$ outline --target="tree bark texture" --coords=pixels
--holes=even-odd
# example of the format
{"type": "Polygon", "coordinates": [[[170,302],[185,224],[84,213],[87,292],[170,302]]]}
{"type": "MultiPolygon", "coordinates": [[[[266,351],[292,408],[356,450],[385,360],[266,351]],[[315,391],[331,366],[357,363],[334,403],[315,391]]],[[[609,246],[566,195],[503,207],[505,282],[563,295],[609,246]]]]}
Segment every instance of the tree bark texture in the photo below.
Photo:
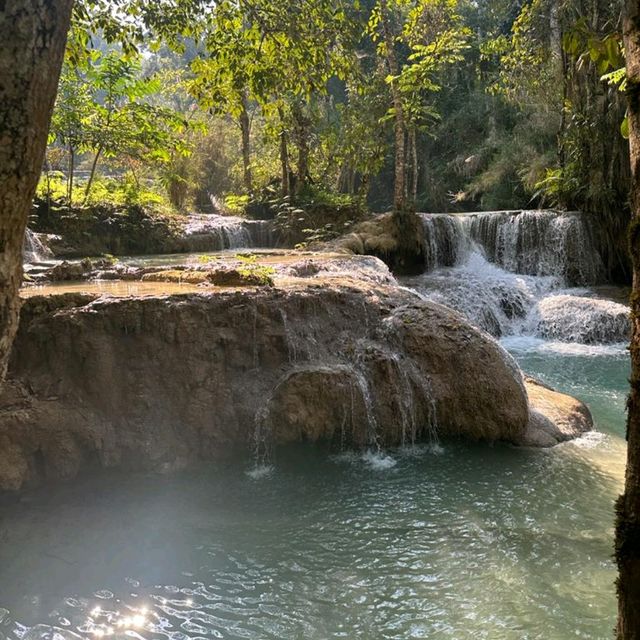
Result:
{"type": "Polygon", "coordinates": [[[633,286],[631,300],[632,325],[631,352],[632,369],[630,395],[628,401],[627,432],[628,451],[624,493],[617,501],[616,542],[616,558],[619,570],[618,587],[618,617],[617,636],[619,640],[640,640],[640,0],[626,0],[624,24],[623,28],[628,82],[628,113],[630,129],[631,189],[632,222],[630,228],[630,248],[633,266],[633,286]]]}
{"type": "Polygon", "coordinates": [[[4,376],[13,339],[18,324],[20,303],[19,290],[22,279],[22,248],[25,230],[33,198],[43,163],[49,126],[70,23],[73,0],[0,0],[0,379],[4,376]]]}
{"type": "Polygon", "coordinates": [[[253,190],[253,186],[251,166],[251,149],[250,132],[251,124],[248,112],[248,100],[245,93],[242,97],[242,108],[239,118],[239,122],[241,131],[242,145],[242,151],[244,178],[244,182],[245,188],[250,195],[253,190]]]}

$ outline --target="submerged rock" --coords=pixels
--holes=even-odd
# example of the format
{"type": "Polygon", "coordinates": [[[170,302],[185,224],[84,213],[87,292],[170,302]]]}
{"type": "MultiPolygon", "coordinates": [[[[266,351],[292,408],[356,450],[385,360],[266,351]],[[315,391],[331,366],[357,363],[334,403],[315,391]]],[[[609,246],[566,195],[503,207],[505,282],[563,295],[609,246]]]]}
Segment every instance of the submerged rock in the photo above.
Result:
{"type": "Polygon", "coordinates": [[[532,425],[523,377],[513,359],[488,335],[474,328],[459,314],[398,287],[315,275],[304,285],[169,296],[113,298],[79,295],[32,297],[24,304],[7,383],[0,398],[0,489],[15,489],[47,479],[74,477],[82,468],[111,467],[165,471],[247,450],[264,456],[278,443],[306,440],[323,442],[334,448],[395,446],[440,436],[459,436],[476,440],[522,442],[532,425]]]}

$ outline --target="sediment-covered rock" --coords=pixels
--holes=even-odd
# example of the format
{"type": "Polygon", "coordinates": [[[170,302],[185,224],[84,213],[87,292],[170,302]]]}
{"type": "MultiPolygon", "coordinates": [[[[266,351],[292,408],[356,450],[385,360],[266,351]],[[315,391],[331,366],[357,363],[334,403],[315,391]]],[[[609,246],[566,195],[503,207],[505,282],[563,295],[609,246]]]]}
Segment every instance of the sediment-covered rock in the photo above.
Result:
{"type": "Polygon", "coordinates": [[[247,290],[232,290],[172,296],[113,298],[79,295],[32,297],[25,303],[11,361],[10,378],[0,396],[0,489],[14,489],[46,479],[74,477],[84,467],[116,467],[165,471],[243,450],[266,451],[278,443],[307,440],[324,442],[336,448],[394,446],[431,438],[435,435],[520,443],[530,422],[527,395],[520,371],[511,357],[488,335],[473,328],[457,313],[397,287],[347,279],[314,277],[306,284],[247,290]]]}

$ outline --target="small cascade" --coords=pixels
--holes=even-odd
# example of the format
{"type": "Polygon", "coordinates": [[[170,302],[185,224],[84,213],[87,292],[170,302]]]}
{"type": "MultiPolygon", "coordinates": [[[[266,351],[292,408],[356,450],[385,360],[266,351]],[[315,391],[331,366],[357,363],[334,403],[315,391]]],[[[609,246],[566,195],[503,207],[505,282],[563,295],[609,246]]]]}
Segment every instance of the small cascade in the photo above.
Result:
{"type": "Polygon", "coordinates": [[[592,242],[582,216],[577,213],[562,213],[545,210],[535,210],[510,213],[487,213],[465,216],[463,222],[470,238],[483,248],[489,260],[512,272],[532,275],[561,277],[568,285],[584,285],[595,284],[602,278],[603,266],[599,255],[592,242]]]}
{"type": "Polygon", "coordinates": [[[418,406],[417,400],[421,402],[426,413],[423,417],[424,422],[421,427],[422,435],[422,439],[426,441],[431,449],[436,450],[439,446],[439,439],[437,430],[438,426],[436,402],[430,380],[419,371],[414,362],[409,361],[403,371],[407,379],[413,395],[412,401],[413,421],[413,426],[410,444],[412,448],[416,443],[417,431],[416,427],[417,421],[416,413],[418,406]],[[419,392],[419,397],[416,398],[413,391],[414,385],[419,392]]]}
{"type": "Polygon", "coordinates": [[[466,233],[460,217],[444,214],[421,214],[425,240],[428,248],[427,255],[427,269],[432,270],[438,267],[450,267],[462,263],[466,257],[471,246],[470,238],[466,233]]]}
{"type": "Polygon", "coordinates": [[[404,279],[403,283],[424,298],[447,306],[463,314],[475,325],[496,337],[525,336],[570,343],[607,344],[626,342],[630,333],[629,309],[625,305],[601,298],[584,287],[602,281],[602,262],[590,238],[583,217],[576,213],[560,213],[553,211],[521,211],[517,212],[492,212],[451,216],[440,214],[422,214],[426,242],[431,249],[430,268],[420,276],[404,279]]]}
{"type": "Polygon", "coordinates": [[[362,370],[358,367],[353,367],[353,373],[356,384],[361,396],[365,409],[367,421],[367,436],[368,446],[377,451],[381,450],[380,444],[378,438],[378,425],[368,380],[362,370]]]}
{"type": "Polygon", "coordinates": [[[185,233],[184,240],[189,251],[220,251],[228,249],[246,248],[251,246],[251,236],[245,226],[245,221],[240,218],[227,216],[199,214],[190,216],[189,221],[185,226],[185,233]]]}
{"type": "Polygon", "coordinates": [[[297,349],[293,333],[291,332],[288,321],[286,312],[284,309],[280,309],[280,313],[282,321],[287,348],[288,359],[290,363],[295,363],[297,360],[297,349]]]}
{"type": "Polygon", "coordinates": [[[245,220],[244,225],[249,234],[251,247],[270,248],[278,248],[280,241],[279,234],[272,220],[245,220]]]}
{"type": "Polygon", "coordinates": [[[221,251],[229,249],[248,248],[272,248],[278,246],[278,236],[272,221],[258,220],[247,220],[243,218],[213,214],[192,214],[184,228],[184,241],[189,251],[221,251]]]}
{"type": "Polygon", "coordinates": [[[269,419],[270,399],[254,416],[253,452],[254,466],[254,472],[259,473],[260,470],[269,468],[273,460],[273,441],[271,425],[269,419]]]}
{"type": "Polygon", "coordinates": [[[552,290],[558,282],[553,278],[539,278],[509,273],[497,266],[488,262],[480,252],[471,250],[464,264],[450,268],[444,268],[405,280],[404,282],[424,297],[454,309],[471,319],[475,325],[496,337],[500,337],[512,333],[534,305],[540,295],[552,290]]]}
{"type": "Polygon", "coordinates": [[[23,245],[23,259],[25,263],[33,264],[47,261],[55,257],[43,240],[46,236],[34,232],[29,229],[26,229],[23,245]]]}

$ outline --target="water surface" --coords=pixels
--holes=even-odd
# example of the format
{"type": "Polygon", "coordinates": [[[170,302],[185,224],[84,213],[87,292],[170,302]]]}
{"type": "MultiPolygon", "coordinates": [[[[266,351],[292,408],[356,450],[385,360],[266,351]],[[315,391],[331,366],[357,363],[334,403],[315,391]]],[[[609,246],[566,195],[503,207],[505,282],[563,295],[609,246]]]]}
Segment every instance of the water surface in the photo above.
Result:
{"type": "Polygon", "coordinates": [[[331,454],[303,446],[277,452],[274,468],[251,474],[251,461],[239,460],[175,476],[100,477],[30,494],[20,503],[2,508],[0,567],[0,635],[7,638],[129,637],[192,640],[203,638],[349,638],[518,639],[609,638],[615,621],[612,504],[621,487],[624,457],[623,412],[628,366],[624,349],[573,348],[525,340],[507,343],[526,370],[589,401],[600,432],[548,451],[444,442],[440,448],[396,451],[383,455],[331,454]]]}

